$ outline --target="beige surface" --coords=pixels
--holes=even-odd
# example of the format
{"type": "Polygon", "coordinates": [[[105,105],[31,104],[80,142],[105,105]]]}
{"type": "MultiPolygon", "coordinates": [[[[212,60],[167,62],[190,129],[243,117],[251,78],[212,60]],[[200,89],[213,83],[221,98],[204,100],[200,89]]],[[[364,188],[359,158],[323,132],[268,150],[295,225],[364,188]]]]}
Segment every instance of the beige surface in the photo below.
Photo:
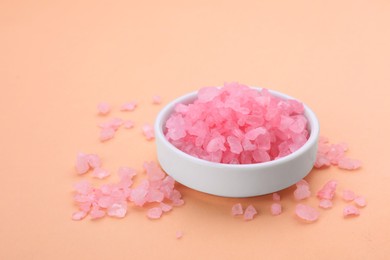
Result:
{"type": "MultiPolygon", "coordinates": [[[[0,259],[151,259],[155,257],[166,259],[265,259],[289,258],[312,259],[385,259],[390,253],[389,171],[387,166],[389,138],[390,28],[390,3],[384,1],[238,1],[234,4],[229,1],[161,1],[157,3],[136,1],[10,1],[0,3],[0,111],[1,127],[0,144],[1,172],[0,205],[0,259]],[[226,81],[234,81],[274,89],[303,100],[316,112],[320,120],[322,133],[335,141],[347,141],[351,148],[350,155],[363,161],[365,167],[355,172],[346,172],[334,168],[321,171],[314,170],[308,178],[315,192],[330,178],[339,179],[340,189],[349,188],[367,197],[369,205],[363,210],[360,217],[346,220],[342,217],[343,202],[337,197],[333,210],[323,211],[319,222],[309,225],[300,223],[293,215],[292,187],[282,192],[284,213],[274,218],[269,214],[270,196],[239,200],[215,197],[199,193],[180,186],[186,205],[171,212],[158,221],[150,221],[145,216],[145,211],[132,208],[123,220],[107,218],[97,221],[73,222],[70,217],[75,208],[72,201],[72,185],[80,179],[91,179],[91,175],[80,177],[73,172],[74,159],[78,151],[93,152],[101,155],[105,167],[112,171],[123,165],[134,167],[141,171],[142,161],[155,159],[154,142],[148,143],[142,137],[139,126],[145,122],[152,122],[160,107],[150,105],[152,94],[161,94],[166,102],[205,85],[219,85],[226,81]],[[141,103],[135,113],[112,113],[125,118],[132,118],[137,124],[136,129],[119,131],[114,140],[101,144],[98,140],[97,123],[104,120],[96,115],[96,104],[103,100],[117,106],[134,99],[141,103]],[[230,206],[238,201],[255,205],[262,213],[253,221],[247,223],[229,215],[230,206]],[[185,233],[181,240],[174,238],[177,229],[185,233]]],[[[317,200],[313,198],[306,203],[316,206],[317,200]]]]}

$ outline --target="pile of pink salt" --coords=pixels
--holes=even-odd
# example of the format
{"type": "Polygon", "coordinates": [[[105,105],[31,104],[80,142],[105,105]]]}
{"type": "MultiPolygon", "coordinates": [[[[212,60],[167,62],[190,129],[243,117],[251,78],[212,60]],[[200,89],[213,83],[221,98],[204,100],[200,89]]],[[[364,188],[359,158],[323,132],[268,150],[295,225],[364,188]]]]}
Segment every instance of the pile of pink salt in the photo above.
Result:
{"type": "Polygon", "coordinates": [[[327,167],[331,165],[335,165],[342,169],[353,170],[357,169],[361,167],[361,161],[357,160],[346,157],[345,153],[348,149],[348,145],[344,143],[334,144],[329,143],[328,138],[320,137],[318,143],[318,147],[316,160],[314,165],[316,168],[327,167]]]}
{"type": "Polygon", "coordinates": [[[132,187],[133,182],[133,178],[136,174],[136,170],[126,167],[122,167],[118,169],[119,182],[111,184],[105,184],[99,187],[94,187],[87,181],[80,181],[75,186],[76,193],[74,199],[80,211],[75,212],[72,217],[73,220],[81,220],[89,214],[92,219],[102,218],[106,215],[119,218],[123,218],[127,214],[128,208],[128,203],[130,202],[139,207],[152,206],[147,212],[147,217],[151,219],[157,219],[161,217],[163,213],[170,211],[175,206],[179,206],[184,204],[179,191],[174,188],[175,182],[171,177],[166,175],[155,162],[145,162],[144,167],[147,177],[140,182],[136,187],[132,187]]]}
{"type": "Polygon", "coordinates": [[[308,140],[307,119],[303,114],[304,110],[303,104],[295,100],[282,99],[274,96],[266,89],[258,90],[236,83],[225,84],[222,88],[212,87],[207,87],[200,89],[196,100],[190,104],[178,104],[166,123],[165,136],[172,144],[181,150],[195,157],[218,163],[241,164],[259,163],[277,159],[285,156],[299,149],[308,140]]]}

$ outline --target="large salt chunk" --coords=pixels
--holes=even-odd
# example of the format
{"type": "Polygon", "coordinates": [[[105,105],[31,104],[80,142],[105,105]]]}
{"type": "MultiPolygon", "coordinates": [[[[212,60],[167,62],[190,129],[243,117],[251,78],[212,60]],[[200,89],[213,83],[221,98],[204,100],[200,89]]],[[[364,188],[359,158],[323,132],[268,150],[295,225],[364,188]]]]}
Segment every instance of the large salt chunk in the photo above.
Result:
{"type": "Polygon", "coordinates": [[[357,196],[354,200],[355,204],[360,207],[365,207],[367,203],[366,202],[365,198],[361,196],[357,196]]]}
{"type": "Polygon", "coordinates": [[[107,209],[107,213],[108,215],[113,217],[122,218],[126,215],[127,211],[127,203],[125,202],[118,202],[113,204],[107,209]]]}
{"type": "Polygon", "coordinates": [[[161,216],[163,212],[161,208],[159,207],[154,207],[150,209],[149,209],[147,213],[147,217],[151,219],[159,219],[161,216]]]}
{"type": "Polygon", "coordinates": [[[83,174],[87,172],[90,168],[88,157],[89,156],[83,153],[78,153],[77,157],[76,158],[76,170],[78,174],[83,174]]]}
{"type": "Polygon", "coordinates": [[[153,127],[149,124],[144,124],[142,127],[142,131],[144,135],[147,140],[151,140],[154,139],[155,135],[154,137],[154,132],[153,127]]]}
{"type": "Polygon", "coordinates": [[[355,193],[352,191],[348,190],[344,190],[342,194],[343,199],[346,201],[353,201],[356,197],[355,193]]]}
{"type": "Polygon", "coordinates": [[[319,212],[315,209],[314,208],[307,205],[301,204],[297,204],[295,208],[295,214],[302,220],[306,222],[312,222],[316,221],[319,217],[319,212]]]}
{"type": "Polygon", "coordinates": [[[319,203],[319,207],[326,209],[331,208],[333,206],[333,202],[331,200],[325,199],[321,199],[319,203]]]}
{"type": "Polygon", "coordinates": [[[243,213],[243,209],[241,203],[236,203],[238,204],[234,204],[232,207],[231,212],[233,216],[240,215],[244,214],[243,213]]]}
{"type": "Polygon", "coordinates": [[[109,113],[111,109],[111,107],[108,103],[104,102],[100,102],[97,107],[98,111],[99,114],[101,115],[105,115],[109,113]]]}
{"type": "Polygon", "coordinates": [[[273,203],[271,206],[271,214],[275,216],[280,215],[282,212],[282,207],[280,203],[273,203]]]}
{"type": "Polygon", "coordinates": [[[137,104],[137,102],[136,101],[133,101],[125,103],[121,106],[120,110],[123,111],[132,111],[136,108],[137,104]]]}
{"type": "Polygon", "coordinates": [[[348,205],[344,207],[343,212],[344,217],[355,216],[361,215],[360,214],[360,213],[359,209],[352,205],[348,205]]]}
{"type": "Polygon", "coordinates": [[[306,198],[310,197],[311,193],[309,186],[309,185],[306,181],[302,179],[297,183],[296,184],[296,189],[294,192],[294,196],[296,200],[302,200],[306,198]]]}

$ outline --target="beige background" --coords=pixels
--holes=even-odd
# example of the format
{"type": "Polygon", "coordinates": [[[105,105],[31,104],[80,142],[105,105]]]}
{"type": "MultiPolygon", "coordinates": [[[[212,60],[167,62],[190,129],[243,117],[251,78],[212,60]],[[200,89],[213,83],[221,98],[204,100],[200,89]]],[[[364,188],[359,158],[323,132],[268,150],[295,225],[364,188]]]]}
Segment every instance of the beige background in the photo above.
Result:
{"type": "MultiPolygon", "coordinates": [[[[390,229],[388,147],[389,143],[390,23],[390,1],[299,1],[143,1],[1,1],[0,6],[0,148],[0,211],[0,259],[180,259],[365,259],[386,259],[390,254],[390,229]],[[293,215],[294,202],[291,188],[281,192],[284,214],[274,218],[269,214],[270,196],[238,200],[209,196],[178,185],[187,203],[156,221],[147,220],[144,209],[132,208],[123,220],[107,218],[97,221],[72,222],[71,213],[76,209],[72,200],[72,185],[80,179],[92,179],[90,174],[83,177],[76,176],[73,166],[77,151],[92,152],[101,154],[105,167],[113,172],[120,166],[132,166],[141,171],[142,161],[156,158],[154,143],[143,140],[139,126],[146,122],[152,123],[160,107],[149,104],[153,94],[160,94],[166,102],[202,86],[219,85],[226,81],[237,81],[280,91],[304,101],[316,112],[320,120],[322,134],[334,141],[347,141],[350,145],[349,156],[363,160],[364,168],[355,172],[342,171],[335,168],[312,172],[308,178],[315,192],[330,178],[338,179],[340,189],[349,188],[366,197],[369,204],[358,218],[343,220],[342,209],[345,204],[338,196],[333,209],[323,212],[318,222],[310,225],[300,223],[293,215]],[[138,126],[131,130],[119,130],[114,140],[101,144],[98,140],[97,123],[104,120],[96,115],[97,102],[104,100],[116,106],[134,99],[141,103],[134,113],[120,113],[117,108],[112,115],[133,119],[138,126]],[[249,223],[230,216],[230,207],[238,201],[255,205],[261,214],[249,223]],[[174,238],[177,229],[185,233],[181,240],[174,238]]],[[[94,181],[98,184],[116,180],[114,176],[105,181],[94,181]]],[[[317,200],[313,198],[306,203],[316,206],[317,200]]]]}

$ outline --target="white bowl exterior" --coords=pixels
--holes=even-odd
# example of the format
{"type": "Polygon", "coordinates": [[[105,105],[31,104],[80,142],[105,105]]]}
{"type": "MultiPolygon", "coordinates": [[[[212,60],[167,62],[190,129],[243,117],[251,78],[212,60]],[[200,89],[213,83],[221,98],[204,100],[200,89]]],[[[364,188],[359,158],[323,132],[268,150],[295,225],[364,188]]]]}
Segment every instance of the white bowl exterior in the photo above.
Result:
{"type": "MultiPolygon", "coordinates": [[[[310,132],[310,136],[307,142],[299,149],[293,153],[282,158],[268,162],[253,164],[228,164],[216,163],[197,158],[185,153],[174,146],[165,138],[164,133],[165,122],[173,111],[176,104],[181,103],[187,104],[195,100],[197,93],[196,91],[175,100],[161,110],[155,122],[155,131],[157,151],[157,157],[160,164],[164,171],[178,182],[190,188],[210,194],[227,197],[248,197],[262,195],[278,191],[290,186],[294,184],[306,176],[312,169],[315,161],[317,150],[317,144],[319,132],[319,123],[314,113],[305,105],[305,116],[307,117],[310,132]]],[[[275,91],[269,90],[272,95],[287,99],[293,98],[275,91]]]]}

